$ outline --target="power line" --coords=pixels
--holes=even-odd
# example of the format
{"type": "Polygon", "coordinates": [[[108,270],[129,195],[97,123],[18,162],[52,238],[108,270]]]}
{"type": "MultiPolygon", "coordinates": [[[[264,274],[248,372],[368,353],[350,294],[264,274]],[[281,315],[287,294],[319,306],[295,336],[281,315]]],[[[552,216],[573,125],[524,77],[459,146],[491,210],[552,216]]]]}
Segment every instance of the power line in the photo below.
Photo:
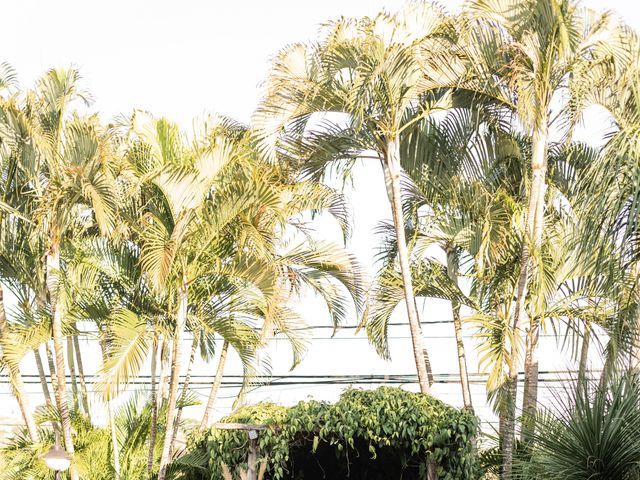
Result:
{"type": "MultiPolygon", "coordinates": [[[[298,389],[311,387],[356,385],[360,386],[373,385],[400,385],[417,384],[417,379],[399,379],[379,380],[376,379],[372,380],[344,381],[345,382],[329,381],[297,382],[275,382],[258,385],[252,385],[250,391],[255,391],[259,389],[268,389],[285,386],[291,389],[298,389]]],[[[539,379],[540,387],[547,388],[555,388],[548,384],[556,384],[574,380],[574,378],[564,378],[555,380],[547,379],[539,379]]],[[[241,388],[242,382],[224,382],[220,385],[222,389],[241,388]]],[[[190,384],[189,390],[199,390],[210,391],[210,384],[199,384],[194,386],[190,384]]],[[[434,384],[459,384],[459,381],[450,380],[434,379],[434,384]]],[[[470,380],[469,384],[476,385],[484,385],[486,382],[479,380],[470,380]]],[[[124,388],[120,390],[121,393],[138,391],[140,389],[134,388],[124,388]]],[[[148,385],[147,383],[141,382],[130,382],[129,385],[148,385]]],[[[4,395],[13,396],[13,392],[0,392],[0,395],[4,395]]],[[[87,392],[95,394],[99,392],[89,387],[87,392]]],[[[35,394],[42,394],[42,391],[32,391],[26,393],[35,394]]],[[[518,383],[523,385],[524,379],[520,379],[518,383]]],[[[27,385],[40,385],[37,383],[30,383],[27,385]]]]}
{"type": "MultiPolygon", "coordinates": [[[[379,384],[390,383],[417,383],[417,374],[363,374],[341,375],[310,374],[308,375],[260,375],[252,376],[252,384],[260,387],[274,385],[339,385],[363,383],[379,384]]],[[[570,370],[549,370],[539,372],[541,382],[554,383],[576,380],[571,375],[577,373],[570,370]],[[566,376],[562,378],[552,378],[561,375],[566,376]]],[[[434,373],[434,383],[460,383],[460,375],[457,373],[434,373]]],[[[222,385],[230,387],[244,385],[244,375],[223,375],[222,385]]],[[[191,374],[190,385],[210,385],[213,381],[214,376],[191,374]],[[196,380],[207,378],[211,380],[196,380]]],[[[483,384],[488,377],[487,373],[474,372],[468,375],[470,383],[483,384]]],[[[149,385],[150,375],[140,375],[126,384],[131,385],[149,385]]],[[[25,385],[40,385],[39,375],[23,375],[25,385]]],[[[9,384],[8,375],[0,375],[0,384],[9,384]]],[[[71,385],[70,375],[66,375],[66,385],[71,385]]],[[[92,379],[100,376],[91,374],[84,377],[92,379]]],[[[181,376],[180,384],[183,384],[185,376],[181,376]]],[[[520,372],[518,376],[523,377],[525,372],[520,372]]],[[[591,373],[598,373],[600,370],[592,370],[591,373]]]]}
{"type": "MultiPolygon", "coordinates": [[[[314,336],[307,339],[311,341],[318,340],[356,341],[369,341],[368,337],[364,336],[359,337],[354,335],[349,337],[332,336],[326,337],[316,337],[314,336]]],[[[426,334],[422,337],[426,340],[433,339],[456,339],[455,335],[451,334],[443,335],[432,335],[426,334]]],[[[407,340],[413,338],[409,335],[400,335],[396,336],[386,336],[387,340],[407,340]]],[[[284,333],[278,333],[273,337],[268,340],[271,341],[290,341],[287,337],[282,336],[284,333]]],[[[473,334],[463,334],[461,338],[471,340],[478,340],[478,336],[473,334]]],[[[183,343],[192,341],[194,336],[187,334],[182,337],[183,343]]],[[[558,335],[552,334],[540,334],[539,338],[558,338],[558,335]]],[[[89,337],[87,334],[82,336],[89,337]]]]}
{"type": "MultiPolygon", "coordinates": [[[[334,330],[338,332],[342,330],[348,330],[365,329],[364,325],[340,325],[336,326],[330,325],[309,325],[305,326],[297,327],[289,329],[293,331],[328,330],[334,330]]],[[[453,323],[453,319],[440,319],[438,320],[421,321],[420,325],[445,324],[449,324],[453,323]]],[[[93,330],[79,330],[77,335],[89,337],[97,335],[100,332],[93,330]]],[[[400,326],[409,326],[409,322],[390,322],[386,324],[391,327],[400,326]]],[[[256,328],[255,331],[261,331],[261,328],[256,328]]]]}

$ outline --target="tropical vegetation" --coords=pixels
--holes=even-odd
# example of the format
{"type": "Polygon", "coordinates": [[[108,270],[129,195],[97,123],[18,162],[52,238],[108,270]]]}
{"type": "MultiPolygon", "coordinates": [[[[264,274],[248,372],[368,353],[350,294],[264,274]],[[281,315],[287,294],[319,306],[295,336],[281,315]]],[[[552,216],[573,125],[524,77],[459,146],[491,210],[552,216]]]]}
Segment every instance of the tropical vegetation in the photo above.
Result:
{"type": "Polygon", "coordinates": [[[295,455],[332,455],[337,462],[351,451],[374,458],[387,446],[429,478],[638,478],[637,443],[633,434],[640,410],[637,370],[640,365],[640,52],[637,34],[611,13],[588,10],[572,0],[469,0],[454,13],[433,2],[409,2],[400,12],[328,22],[314,41],[289,45],[275,56],[250,126],[222,116],[203,115],[188,132],[169,120],[139,109],[111,120],[81,113],[91,99],[76,68],[51,68],[30,89],[19,86],[10,64],[0,64],[0,362],[25,424],[1,451],[0,479],[53,479],[40,457],[57,441],[72,458],[68,478],[226,478],[242,470],[247,437],[210,427],[229,352],[239,357],[244,373],[237,405],[244,405],[243,393],[266,371],[265,351],[275,337],[287,339],[294,367],[303,361],[306,348],[305,322],[294,303],[312,293],[325,303],[328,324],[336,328],[353,317],[380,356],[390,358],[389,327],[401,304],[408,324],[419,395],[399,390],[346,391],[339,403],[303,402],[290,409],[273,405],[243,406],[226,420],[270,425],[261,439],[263,474],[285,479],[295,455]],[[334,180],[349,180],[373,165],[382,169],[392,217],[378,228],[379,256],[375,278],[368,278],[348,244],[351,227],[348,199],[334,180]],[[435,359],[426,348],[419,299],[443,299],[450,303],[463,410],[456,410],[431,397],[435,359]],[[566,360],[578,366],[566,385],[570,401],[540,408],[539,340],[542,331],[556,336],[566,360]],[[478,440],[464,329],[474,331],[489,402],[499,420],[493,448],[478,440]],[[189,388],[197,359],[216,364],[203,415],[195,427],[184,421],[183,412],[196,402],[189,388]],[[99,347],[100,373],[93,383],[87,377],[79,338],[90,336],[99,347]],[[35,406],[26,391],[22,366],[27,355],[35,361],[44,404],[35,406]],[[605,135],[582,142],[583,119],[596,109],[612,123],[605,135]],[[330,241],[316,223],[318,216],[332,218],[342,234],[340,242],[330,241]],[[149,377],[148,388],[129,393],[142,375],[149,377]],[[594,355],[602,359],[602,369],[592,369],[594,355]]]}

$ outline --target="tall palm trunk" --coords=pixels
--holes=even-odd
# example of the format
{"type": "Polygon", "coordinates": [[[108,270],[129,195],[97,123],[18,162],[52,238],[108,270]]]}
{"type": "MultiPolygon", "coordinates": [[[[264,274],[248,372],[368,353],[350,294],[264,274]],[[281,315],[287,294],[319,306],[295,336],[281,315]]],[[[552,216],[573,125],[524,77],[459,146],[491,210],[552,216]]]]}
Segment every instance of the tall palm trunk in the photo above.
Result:
{"type": "Polygon", "coordinates": [[[589,320],[585,320],[584,332],[581,350],[578,373],[578,385],[582,387],[586,386],[587,376],[587,371],[589,351],[591,334],[591,323],[589,320]]]}
{"type": "Polygon", "coordinates": [[[34,348],[33,351],[35,361],[37,368],[38,374],[46,404],[48,405],[52,405],[51,395],[49,390],[45,371],[44,367],[40,353],[39,348],[34,348]]]}
{"type": "Polygon", "coordinates": [[[66,339],[67,347],[67,359],[69,368],[69,372],[71,380],[72,393],[73,405],[74,410],[78,410],[79,406],[79,393],[76,374],[74,356],[73,341],[69,335],[66,339]]]}
{"type": "MultiPolygon", "coordinates": [[[[53,356],[52,349],[50,343],[47,341],[45,344],[45,351],[50,374],[50,378],[52,390],[55,398],[56,398],[57,384],[57,378],[53,356]]],[[[59,436],[61,433],[61,426],[58,422],[54,422],[53,425],[54,430],[59,436]]]]}
{"type": "MultiPolygon", "coordinates": [[[[43,391],[47,405],[51,405],[52,402],[47,379],[39,348],[39,346],[34,352],[37,367],[43,391]]],[[[38,314],[46,309],[46,284],[41,283],[36,295],[36,303],[38,311],[38,314]]],[[[48,363],[52,385],[55,384],[55,372],[51,354],[48,342],[45,342],[45,353],[48,363]]],[[[55,387],[54,389],[54,395],[55,393],[55,387]]]]}
{"type": "Polygon", "coordinates": [[[200,430],[204,430],[207,426],[215,403],[222,380],[229,346],[229,342],[225,340],[222,347],[221,353],[216,372],[213,384],[212,384],[208,400],[200,426],[200,430]]]}
{"type": "MultiPolygon", "coordinates": [[[[14,395],[17,401],[30,438],[33,443],[38,443],[38,438],[37,429],[31,413],[28,397],[26,394],[23,380],[17,363],[8,359],[4,359],[8,370],[10,382],[14,395]]],[[[10,345],[9,330],[4,303],[4,291],[0,284],[0,341],[2,344],[2,355],[4,356],[5,346],[10,345]]]]}
{"type": "Polygon", "coordinates": [[[640,261],[636,261],[632,268],[633,281],[632,294],[636,294],[634,299],[636,315],[635,318],[635,324],[633,328],[633,332],[634,336],[632,341],[631,360],[631,368],[636,371],[640,371],[640,261]]]}
{"type": "Polygon", "coordinates": [[[186,321],[188,301],[188,287],[186,278],[183,274],[182,284],[178,290],[178,309],[176,319],[176,326],[174,334],[171,373],[169,385],[169,395],[167,404],[166,427],[162,453],[159,467],[158,480],[165,480],[167,467],[170,459],[170,453],[172,449],[172,438],[179,382],[179,377],[181,364],[182,336],[185,327],[186,321]]]}
{"type": "MultiPolygon", "coordinates": [[[[615,373],[616,369],[616,360],[618,353],[616,348],[612,350],[610,344],[605,353],[605,359],[599,383],[599,388],[606,388],[611,377],[615,373]]],[[[609,338],[609,343],[613,342],[609,338]]]]}
{"type": "MultiPolygon", "coordinates": [[[[529,440],[535,428],[535,415],[537,407],[539,379],[539,363],[538,356],[539,338],[542,318],[536,313],[529,322],[529,329],[527,335],[525,362],[524,371],[525,375],[523,393],[523,415],[524,419],[522,431],[522,440],[529,440]]],[[[534,140],[538,145],[534,146],[532,168],[532,194],[536,196],[535,215],[532,233],[532,244],[537,257],[539,256],[543,238],[545,201],[547,187],[546,182],[547,160],[547,129],[545,128],[534,140]]],[[[539,261],[529,259],[532,278],[537,278],[539,274],[539,261]]],[[[535,311],[540,303],[537,297],[540,295],[539,288],[533,294],[532,303],[536,306],[535,311]]]]}
{"type": "MultiPolygon", "coordinates": [[[[460,315],[460,304],[456,301],[452,301],[452,312],[455,335],[458,358],[461,385],[464,407],[469,410],[473,411],[472,401],[469,383],[465,349],[462,333],[462,327],[460,315]]],[[[458,285],[458,259],[454,248],[446,248],[447,262],[447,272],[449,277],[456,286],[458,285]]]]}
{"type": "MultiPolygon", "coordinates": [[[[634,346],[632,354],[632,361],[633,363],[632,368],[637,371],[640,370],[640,346],[634,346]]],[[[637,302],[636,309],[636,324],[635,328],[637,329],[636,337],[640,337],[640,301],[637,302]]],[[[640,340],[636,340],[636,342],[640,343],[640,340]]]]}
{"type": "MultiPolygon", "coordinates": [[[[117,432],[113,412],[111,398],[107,398],[106,401],[108,420],[111,438],[111,439],[114,473],[114,480],[119,480],[120,476],[120,455],[117,437],[117,432]]],[[[108,357],[108,348],[106,339],[102,339],[99,341],[102,353],[103,365],[107,363],[108,357]]]]}
{"type": "Polygon", "coordinates": [[[160,397],[163,401],[168,399],[168,377],[167,373],[168,369],[168,359],[170,354],[168,342],[167,338],[161,335],[161,340],[159,353],[160,359],[159,391],[160,397]]]}
{"type": "Polygon", "coordinates": [[[53,355],[51,347],[49,342],[45,343],[47,359],[50,373],[50,377],[52,385],[52,389],[54,393],[54,396],[56,396],[57,384],[57,376],[55,368],[55,364],[53,355]]]}
{"type": "MultiPolygon", "coordinates": [[[[79,340],[77,335],[73,335],[73,339],[74,349],[76,357],[76,364],[80,386],[81,391],[82,405],[86,415],[90,418],[89,399],[84,372],[84,369],[81,350],[79,340]]],[[[76,326],[74,323],[74,330],[76,326]]]]}
{"type": "Polygon", "coordinates": [[[526,336],[525,350],[524,373],[523,402],[520,438],[522,442],[530,440],[535,429],[535,415],[537,407],[537,397],[539,370],[538,353],[540,322],[539,317],[535,316],[530,318],[529,325],[526,336]]]}
{"type": "Polygon", "coordinates": [[[401,274],[403,282],[404,294],[411,335],[413,347],[413,352],[417,370],[419,386],[422,393],[426,394],[430,393],[430,381],[427,366],[429,362],[428,352],[424,346],[424,341],[413,288],[408,250],[406,242],[404,218],[402,208],[400,178],[401,173],[400,152],[400,146],[397,138],[392,138],[387,143],[386,162],[391,198],[392,210],[401,274]]]}
{"type": "Polygon", "coordinates": [[[110,431],[112,442],[113,457],[114,473],[114,480],[120,480],[120,472],[121,468],[120,463],[120,456],[119,447],[117,439],[117,432],[116,427],[111,400],[107,400],[107,407],[108,419],[110,427],[110,431]]]}
{"type": "MultiPolygon", "coordinates": [[[[512,476],[513,450],[515,435],[515,415],[517,396],[517,387],[520,355],[518,341],[522,327],[526,319],[526,300],[530,267],[531,247],[538,248],[542,235],[542,215],[544,211],[544,195],[546,188],[546,169],[547,127],[545,118],[534,132],[532,152],[532,178],[526,220],[526,228],[523,234],[519,274],[517,284],[516,303],[513,324],[514,341],[511,346],[510,355],[511,359],[506,387],[508,396],[504,420],[502,457],[503,463],[502,479],[511,480],[512,476]]],[[[538,327],[534,321],[530,327],[528,336],[530,340],[529,347],[529,369],[528,374],[531,383],[532,375],[537,376],[537,349],[538,327]]],[[[530,410],[524,411],[525,415],[535,408],[535,402],[531,405],[531,400],[537,398],[537,377],[535,382],[530,384],[528,391],[525,406],[530,410]]]]}
{"type": "MultiPolygon", "coordinates": [[[[62,325],[64,313],[64,302],[59,292],[60,262],[60,245],[56,241],[52,241],[46,257],[47,265],[47,283],[53,308],[52,330],[54,347],[57,387],[54,392],[60,416],[63,436],[65,448],[68,453],[74,454],[74,447],[71,432],[71,423],[66,395],[66,381],[63,340],[62,325]]],[[[79,480],[77,471],[72,462],[71,472],[71,480],[79,480]]]]}
{"type": "Polygon", "coordinates": [[[157,432],[158,410],[158,396],[156,386],[156,374],[157,366],[158,346],[159,338],[156,332],[154,332],[151,361],[151,395],[152,421],[150,431],[149,450],[147,464],[147,480],[151,480],[153,472],[154,455],[157,432]]]}
{"type": "Polygon", "coordinates": [[[183,409],[183,406],[186,400],[192,369],[195,359],[199,342],[199,331],[195,331],[192,342],[189,360],[184,382],[183,387],[180,404],[178,407],[175,423],[171,440],[172,450],[176,440],[183,409]]]}

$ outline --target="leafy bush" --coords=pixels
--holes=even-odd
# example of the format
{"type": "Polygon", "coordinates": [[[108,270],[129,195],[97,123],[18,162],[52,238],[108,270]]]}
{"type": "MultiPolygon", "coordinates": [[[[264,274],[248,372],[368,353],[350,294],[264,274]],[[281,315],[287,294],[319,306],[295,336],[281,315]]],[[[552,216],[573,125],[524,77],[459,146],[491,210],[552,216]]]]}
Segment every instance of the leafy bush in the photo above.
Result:
{"type": "MultiPolygon", "coordinates": [[[[321,449],[331,448],[334,452],[333,463],[342,462],[349,476],[349,464],[356,458],[368,458],[368,463],[375,463],[381,454],[392,452],[392,456],[405,459],[405,465],[418,464],[422,476],[428,463],[435,463],[441,480],[473,479],[474,464],[471,438],[477,434],[478,419],[468,411],[455,409],[432,397],[393,388],[382,387],[372,391],[348,389],[336,404],[308,400],[289,408],[268,403],[245,407],[225,418],[223,422],[265,424],[270,427],[259,435],[260,462],[267,462],[267,477],[275,479],[296,478],[295,466],[291,464],[295,455],[306,454],[317,456],[321,449]]],[[[245,431],[220,430],[213,427],[206,436],[192,437],[190,444],[192,449],[207,449],[211,479],[222,479],[223,463],[233,471],[246,468],[248,437],[245,431]]]]}

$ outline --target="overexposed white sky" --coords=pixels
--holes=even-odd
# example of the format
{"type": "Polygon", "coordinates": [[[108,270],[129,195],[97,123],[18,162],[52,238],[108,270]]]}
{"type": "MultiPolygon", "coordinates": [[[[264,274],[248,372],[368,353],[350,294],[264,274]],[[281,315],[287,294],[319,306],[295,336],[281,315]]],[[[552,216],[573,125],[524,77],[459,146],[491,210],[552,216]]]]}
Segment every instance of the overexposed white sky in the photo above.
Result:
{"type": "Polygon", "coordinates": [[[220,112],[247,123],[258,100],[258,86],[266,76],[269,59],[285,44],[314,38],[320,23],[345,15],[375,14],[381,7],[398,8],[399,0],[326,1],[312,2],[289,0],[260,1],[254,0],[219,1],[185,0],[87,2],[82,0],[42,1],[27,1],[3,4],[3,19],[0,37],[4,46],[2,60],[10,62],[20,73],[20,78],[28,84],[48,67],[73,64],[79,67],[96,100],[95,106],[107,116],[128,112],[135,107],[146,109],[188,125],[193,117],[205,110],[220,112]]]}
{"type": "MultiPolygon", "coordinates": [[[[402,5],[402,0],[324,0],[315,2],[294,0],[232,0],[186,0],[178,2],[170,0],[113,0],[106,2],[89,2],[81,0],[10,0],[3,3],[0,29],[1,61],[7,61],[17,69],[23,86],[31,85],[34,79],[48,68],[73,64],[79,67],[95,99],[95,106],[106,118],[119,113],[128,113],[135,107],[161,114],[188,126],[192,118],[204,111],[216,111],[247,123],[259,97],[259,85],[265,77],[269,59],[286,44],[314,38],[320,24],[340,16],[373,15],[381,9],[396,10],[402,5]]],[[[638,2],[629,0],[590,0],[582,3],[592,8],[616,10],[633,27],[640,22],[638,2]]],[[[446,0],[441,3],[451,10],[458,8],[460,0],[446,0]]]]}
{"type": "MultiPolygon", "coordinates": [[[[267,72],[270,58],[285,45],[314,38],[321,23],[342,16],[373,15],[381,9],[397,10],[402,0],[322,0],[313,2],[296,0],[237,0],[231,1],[205,0],[111,0],[107,2],[91,2],[84,0],[11,0],[3,2],[0,24],[0,61],[7,61],[17,70],[20,84],[27,88],[49,67],[77,65],[95,99],[92,109],[101,112],[104,121],[117,114],[128,114],[137,107],[176,121],[188,130],[192,118],[206,111],[226,114],[247,124],[260,96],[260,85],[267,72]]],[[[416,370],[412,363],[408,328],[391,329],[393,362],[384,362],[377,357],[362,334],[355,338],[352,330],[338,334],[338,339],[328,340],[329,332],[320,330],[311,344],[307,358],[294,374],[412,374],[416,370]]],[[[354,191],[349,192],[356,229],[349,246],[366,266],[371,266],[377,243],[372,231],[379,221],[391,216],[378,165],[358,168],[354,191]]],[[[436,373],[457,373],[451,325],[426,327],[425,335],[436,373]]],[[[289,387],[265,388],[250,396],[250,400],[268,399],[291,403],[312,394],[318,398],[334,399],[342,387],[289,387]]],[[[582,4],[597,9],[614,9],[636,30],[640,25],[640,6],[632,0],[588,0],[582,4]]],[[[422,310],[423,321],[451,318],[447,302],[426,300],[422,310]]],[[[325,313],[315,299],[309,298],[301,308],[311,325],[328,325],[325,313]]],[[[450,384],[436,384],[434,390],[437,396],[450,403],[461,405],[458,386],[450,384]]],[[[17,408],[5,385],[0,387],[0,415],[19,417],[17,408]]],[[[274,348],[274,372],[287,375],[289,357],[284,346],[274,348]]],[[[542,369],[552,366],[558,357],[555,342],[543,343],[542,369]]],[[[481,414],[488,416],[482,384],[474,386],[474,400],[481,414]]],[[[228,412],[235,391],[223,390],[218,414],[228,412]]],[[[213,375],[215,366],[198,363],[195,374],[213,375]]],[[[470,344],[470,372],[478,372],[477,358],[470,344]]],[[[41,403],[38,384],[29,385],[35,404],[41,403]]],[[[31,359],[26,359],[24,366],[26,373],[35,373],[31,359]]],[[[459,0],[441,2],[451,10],[458,8],[459,0]]],[[[228,367],[229,374],[240,374],[237,362],[228,367]]],[[[91,357],[90,343],[84,342],[84,358],[91,357]]],[[[98,358],[86,362],[94,373],[98,364],[98,358]]],[[[197,418],[200,412],[197,407],[186,414],[197,418]]],[[[400,310],[393,321],[406,321],[400,310]]],[[[606,121],[596,116],[594,124],[606,121]]],[[[198,391],[205,396],[207,385],[198,391]]]]}

